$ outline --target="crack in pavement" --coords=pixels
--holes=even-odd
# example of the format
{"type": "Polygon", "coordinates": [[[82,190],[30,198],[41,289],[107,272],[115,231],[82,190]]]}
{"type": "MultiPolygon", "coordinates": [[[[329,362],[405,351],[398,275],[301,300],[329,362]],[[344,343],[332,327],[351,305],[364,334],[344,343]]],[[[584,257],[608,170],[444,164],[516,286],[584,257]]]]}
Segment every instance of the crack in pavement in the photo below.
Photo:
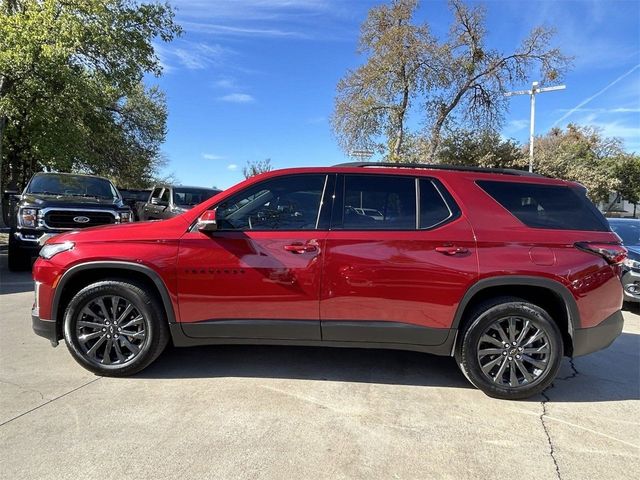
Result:
{"type": "MultiPolygon", "coordinates": [[[[549,445],[549,453],[553,461],[558,480],[562,480],[562,478],[558,462],[555,453],[555,447],[553,442],[547,425],[545,419],[547,415],[547,404],[550,400],[547,392],[554,388],[555,383],[552,383],[551,385],[541,392],[541,394],[544,399],[541,403],[542,408],[542,412],[539,417],[541,423],[549,445]]],[[[569,361],[572,372],[570,375],[558,378],[555,380],[568,380],[577,377],[580,373],[575,366],[573,357],[569,357],[569,361]]]]}
{"type": "Polygon", "coordinates": [[[38,390],[30,388],[25,387],[19,384],[6,380],[0,379],[0,383],[1,383],[14,386],[25,392],[34,392],[40,395],[41,399],[41,400],[45,400],[44,394],[38,390]]]}
{"type": "Polygon", "coordinates": [[[547,411],[546,404],[551,400],[546,393],[547,390],[553,388],[554,386],[553,382],[550,386],[541,393],[544,399],[541,403],[542,407],[542,412],[539,418],[541,422],[545,435],[546,435],[549,447],[549,453],[553,461],[557,477],[560,480],[562,479],[559,467],[555,453],[555,448],[551,438],[551,436],[545,421],[545,416],[547,415],[547,411]]]}
{"type": "Polygon", "coordinates": [[[4,422],[0,423],[0,427],[2,427],[13,421],[26,415],[51,403],[55,401],[79,390],[87,386],[100,380],[103,377],[99,377],[81,385],[73,389],[58,396],[43,403],[4,422]]]}

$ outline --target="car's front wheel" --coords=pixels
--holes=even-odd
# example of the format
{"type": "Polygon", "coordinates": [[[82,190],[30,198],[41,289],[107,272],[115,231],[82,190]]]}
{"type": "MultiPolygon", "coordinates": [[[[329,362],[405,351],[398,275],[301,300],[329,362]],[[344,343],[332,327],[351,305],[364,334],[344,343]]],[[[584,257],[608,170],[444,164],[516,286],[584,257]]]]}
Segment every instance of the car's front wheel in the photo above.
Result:
{"type": "Polygon", "coordinates": [[[471,316],[469,326],[463,331],[462,340],[456,350],[456,359],[462,371],[475,386],[490,396],[505,399],[523,399],[539,393],[549,386],[555,378],[563,356],[563,346],[562,335],[557,325],[545,310],[536,305],[517,298],[509,297],[496,299],[479,306],[471,316]]]}
{"type": "Polygon", "coordinates": [[[74,359],[87,369],[99,375],[108,376],[126,376],[139,372],[155,360],[164,349],[168,341],[169,335],[164,313],[157,299],[138,285],[124,280],[106,280],[89,285],[81,290],[74,296],[66,310],[64,320],[64,335],[67,346],[74,359]]]}

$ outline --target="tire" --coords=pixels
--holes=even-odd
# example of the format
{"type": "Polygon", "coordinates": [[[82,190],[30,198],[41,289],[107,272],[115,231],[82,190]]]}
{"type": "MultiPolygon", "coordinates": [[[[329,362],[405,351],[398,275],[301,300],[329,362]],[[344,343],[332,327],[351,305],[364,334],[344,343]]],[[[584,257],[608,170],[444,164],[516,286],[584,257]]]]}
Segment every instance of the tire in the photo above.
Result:
{"type": "Polygon", "coordinates": [[[9,234],[8,255],[8,269],[13,272],[26,271],[31,269],[31,256],[29,252],[22,249],[21,250],[19,242],[14,236],[13,231],[9,234]]]}
{"type": "Polygon", "coordinates": [[[521,299],[512,297],[500,297],[484,303],[478,306],[469,317],[469,323],[462,333],[461,340],[456,349],[455,358],[461,370],[472,384],[489,396],[496,398],[514,400],[528,398],[544,391],[552,382],[556,376],[563,356],[563,342],[562,335],[557,325],[546,311],[538,306],[521,299]]]}
{"type": "Polygon", "coordinates": [[[148,293],[138,284],[125,280],[113,279],[92,284],[84,288],[73,297],[64,314],[64,336],[68,349],[75,360],[86,369],[102,376],[122,377],[132,375],[142,370],[152,363],[162,352],[168,343],[169,335],[166,317],[160,303],[155,296],[148,293]]]}

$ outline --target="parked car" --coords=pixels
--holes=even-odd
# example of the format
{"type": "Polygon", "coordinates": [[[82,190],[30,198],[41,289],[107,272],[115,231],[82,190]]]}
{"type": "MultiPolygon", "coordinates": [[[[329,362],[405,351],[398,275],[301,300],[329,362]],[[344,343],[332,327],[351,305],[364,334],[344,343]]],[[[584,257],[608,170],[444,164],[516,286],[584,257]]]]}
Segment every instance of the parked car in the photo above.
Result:
{"type": "Polygon", "coordinates": [[[623,267],[623,274],[621,278],[624,294],[624,300],[633,303],[640,303],[640,220],[636,219],[618,219],[610,218],[609,223],[612,230],[619,235],[628,251],[627,258],[624,262],[623,267]]]}
{"type": "Polygon", "coordinates": [[[117,190],[109,180],[96,176],[60,173],[36,173],[30,180],[21,196],[15,191],[4,192],[10,196],[14,196],[12,220],[9,239],[8,264],[10,270],[15,271],[30,269],[32,257],[37,256],[40,246],[39,241],[50,235],[99,225],[132,222],[131,210],[126,206],[117,190]]]}
{"type": "Polygon", "coordinates": [[[313,345],[402,349],[454,357],[469,381],[491,396],[516,400],[540,393],[554,380],[563,356],[580,356],[607,347],[622,332],[622,290],[618,275],[626,253],[604,217],[587,198],[581,185],[517,171],[434,166],[360,163],[332,167],[288,169],[257,175],[170,220],[96,229],[49,239],[35,265],[36,301],[32,317],[35,332],[56,344],[63,337],[73,358],[88,370],[105,376],[125,376],[141,371],[157,358],[171,338],[176,346],[224,344],[313,345]],[[382,213],[382,219],[356,213],[352,205],[382,213]]]}
{"type": "Polygon", "coordinates": [[[166,186],[162,187],[156,186],[152,191],[147,201],[139,211],[140,220],[155,220],[172,218],[185,212],[220,192],[220,190],[198,187],[176,186],[166,186]]]}
{"type": "Polygon", "coordinates": [[[138,212],[141,207],[146,203],[150,196],[153,190],[145,189],[139,189],[121,188],[117,188],[121,195],[125,204],[130,208],[136,221],[140,220],[138,212]]]}

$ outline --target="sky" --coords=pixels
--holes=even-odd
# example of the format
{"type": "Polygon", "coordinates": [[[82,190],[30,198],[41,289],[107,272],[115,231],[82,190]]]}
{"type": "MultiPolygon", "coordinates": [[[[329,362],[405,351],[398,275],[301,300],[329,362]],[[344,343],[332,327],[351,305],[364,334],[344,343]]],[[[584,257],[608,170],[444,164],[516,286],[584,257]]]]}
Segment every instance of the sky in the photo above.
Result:
{"type": "MultiPolygon", "coordinates": [[[[163,174],[173,174],[181,184],[227,188],[243,179],[242,168],[247,162],[270,158],[274,168],[301,166],[325,166],[352,160],[340,150],[329,125],[338,80],[351,68],[355,68],[366,61],[357,51],[359,29],[369,9],[382,1],[358,0],[169,0],[177,11],[176,20],[185,29],[182,37],[170,43],[154,43],[164,69],[162,77],[146,79],[149,84],[158,84],[166,93],[169,113],[167,138],[163,150],[168,162],[163,174]]],[[[534,26],[542,24],[556,29],[555,44],[574,59],[573,66],[563,80],[567,90],[539,94],[536,99],[536,133],[541,134],[555,126],[562,127],[571,122],[599,127],[606,136],[620,137],[629,151],[640,152],[640,0],[490,0],[483,2],[487,9],[488,45],[506,51],[513,50],[534,26]]],[[[526,143],[529,135],[529,97],[516,96],[512,97],[501,135],[526,143]]],[[[451,17],[445,0],[422,0],[415,21],[428,21],[435,35],[446,36],[451,17]]],[[[517,85],[515,89],[525,89],[531,85],[517,85]]]]}

